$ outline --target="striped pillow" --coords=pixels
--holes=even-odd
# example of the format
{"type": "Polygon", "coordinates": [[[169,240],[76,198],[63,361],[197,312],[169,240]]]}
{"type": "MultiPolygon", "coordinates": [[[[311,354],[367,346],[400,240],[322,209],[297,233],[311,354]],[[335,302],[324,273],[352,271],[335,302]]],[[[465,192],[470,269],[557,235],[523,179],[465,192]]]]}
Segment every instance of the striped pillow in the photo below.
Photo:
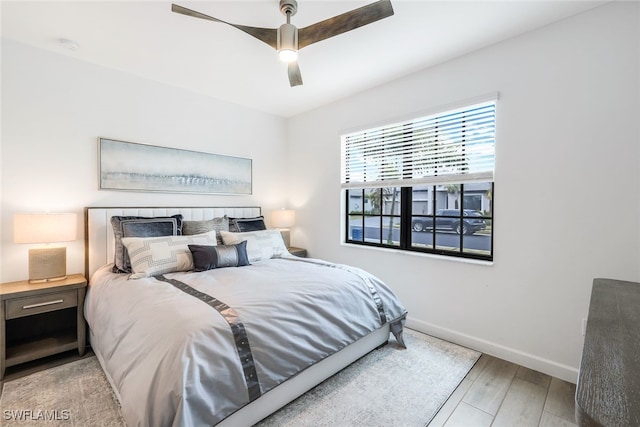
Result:
{"type": "Polygon", "coordinates": [[[234,245],[220,245],[216,246],[198,245],[187,245],[192,254],[194,266],[194,271],[199,272],[217,268],[232,267],[237,267],[250,265],[246,250],[246,240],[234,245]]]}

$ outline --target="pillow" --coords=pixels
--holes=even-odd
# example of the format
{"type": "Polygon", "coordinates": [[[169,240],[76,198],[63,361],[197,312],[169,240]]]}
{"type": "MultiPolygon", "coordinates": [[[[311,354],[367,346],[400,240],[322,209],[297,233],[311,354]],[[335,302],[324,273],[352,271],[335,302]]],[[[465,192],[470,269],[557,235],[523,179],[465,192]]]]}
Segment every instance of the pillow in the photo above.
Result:
{"type": "Polygon", "coordinates": [[[188,245],[190,251],[193,259],[194,269],[197,272],[218,268],[231,267],[236,267],[250,265],[247,254],[246,247],[246,240],[237,244],[225,246],[226,245],[216,246],[192,245],[188,245]]]}
{"type": "Polygon", "coordinates": [[[221,231],[220,233],[225,245],[229,245],[236,244],[244,240],[247,240],[247,250],[248,258],[251,263],[262,260],[273,258],[277,258],[288,255],[282,236],[279,230],[263,230],[259,231],[234,233],[221,231]]]}
{"type": "Polygon", "coordinates": [[[169,236],[145,238],[135,237],[126,237],[122,239],[130,257],[133,274],[129,278],[139,278],[153,276],[172,272],[194,270],[193,260],[188,244],[216,245],[215,231],[202,234],[189,236],[169,236]]]}
{"type": "Polygon", "coordinates": [[[182,230],[182,215],[178,214],[170,217],[150,217],[128,216],[111,216],[111,222],[115,238],[115,251],[113,273],[131,273],[131,266],[126,249],[120,240],[124,237],[154,237],[163,236],[180,235],[182,230]]]}
{"type": "MultiPolygon", "coordinates": [[[[191,235],[200,234],[215,230],[218,231],[229,231],[229,220],[226,215],[223,217],[213,218],[209,220],[191,221],[183,221],[182,230],[182,235],[191,235]]],[[[219,233],[216,233],[217,243],[218,245],[222,245],[223,243],[219,233]]]]}
{"type": "Polygon", "coordinates": [[[234,232],[246,232],[262,230],[266,230],[263,215],[258,217],[250,218],[229,218],[229,231],[234,232]]]}

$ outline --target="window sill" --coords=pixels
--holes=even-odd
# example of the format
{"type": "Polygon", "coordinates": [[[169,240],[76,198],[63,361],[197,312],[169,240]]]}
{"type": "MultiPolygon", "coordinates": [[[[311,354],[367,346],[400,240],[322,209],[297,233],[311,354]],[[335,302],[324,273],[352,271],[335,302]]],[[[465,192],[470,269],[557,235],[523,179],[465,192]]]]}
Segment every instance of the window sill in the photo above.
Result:
{"type": "Polygon", "coordinates": [[[345,242],[341,242],[340,245],[346,247],[359,249],[379,251],[397,255],[404,255],[422,258],[428,258],[436,260],[478,265],[487,266],[493,266],[494,261],[479,260],[477,259],[442,255],[422,252],[418,252],[381,247],[355,244],[345,242]]]}

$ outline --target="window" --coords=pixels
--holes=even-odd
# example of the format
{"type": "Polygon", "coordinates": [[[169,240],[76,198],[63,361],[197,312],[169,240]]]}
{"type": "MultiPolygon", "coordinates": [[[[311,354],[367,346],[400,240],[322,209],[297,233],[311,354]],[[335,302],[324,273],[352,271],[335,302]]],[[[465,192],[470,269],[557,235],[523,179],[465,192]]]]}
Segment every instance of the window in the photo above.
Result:
{"type": "Polygon", "coordinates": [[[349,240],[396,247],[400,247],[400,239],[399,235],[401,216],[401,188],[389,187],[382,188],[351,190],[347,191],[348,202],[350,206],[348,216],[349,240]]]}
{"type": "Polygon", "coordinates": [[[495,96],[491,100],[432,115],[342,136],[341,182],[346,196],[346,242],[355,244],[388,247],[394,249],[489,260],[493,259],[493,226],[495,122],[495,96]]]}

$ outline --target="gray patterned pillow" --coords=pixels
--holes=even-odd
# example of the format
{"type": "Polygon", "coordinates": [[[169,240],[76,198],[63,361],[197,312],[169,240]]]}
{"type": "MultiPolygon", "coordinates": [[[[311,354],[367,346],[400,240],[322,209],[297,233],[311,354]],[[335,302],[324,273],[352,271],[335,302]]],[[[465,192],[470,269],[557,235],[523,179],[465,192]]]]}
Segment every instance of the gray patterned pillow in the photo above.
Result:
{"type": "Polygon", "coordinates": [[[225,245],[236,244],[246,240],[247,242],[247,250],[248,258],[251,263],[262,260],[286,256],[290,253],[287,250],[279,230],[262,230],[258,231],[234,233],[235,232],[220,232],[225,245]]]}
{"type": "Polygon", "coordinates": [[[229,231],[229,220],[226,215],[223,217],[219,217],[208,220],[201,220],[197,221],[187,220],[183,221],[182,232],[183,235],[192,235],[205,233],[213,230],[217,231],[216,236],[218,246],[223,244],[219,231],[229,231]]]}
{"type": "Polygon", "coordinates": [[[182,224],[183,216],[180,214],[169,217],[150,217],[128,216],[112,216],[110,221],[114,232],[115,242],[115,251],[113,273],[131,273],[131,266],[126,249],[122,242],[122,238],[127,237],[153,237],[177,235],[182,235],[182,224]]]}
{"type": "Polygon", "coordinates": [[[126,247],[130,256],[133,274],[129,277],[133,279],[158,275],[172,272],[193,270],[194,266],[192,257],[188,244],[215,245],[215,230],[207,233],[189,236],[167,236],[147,238],[134,237],[121,239],[126,247]]]}

